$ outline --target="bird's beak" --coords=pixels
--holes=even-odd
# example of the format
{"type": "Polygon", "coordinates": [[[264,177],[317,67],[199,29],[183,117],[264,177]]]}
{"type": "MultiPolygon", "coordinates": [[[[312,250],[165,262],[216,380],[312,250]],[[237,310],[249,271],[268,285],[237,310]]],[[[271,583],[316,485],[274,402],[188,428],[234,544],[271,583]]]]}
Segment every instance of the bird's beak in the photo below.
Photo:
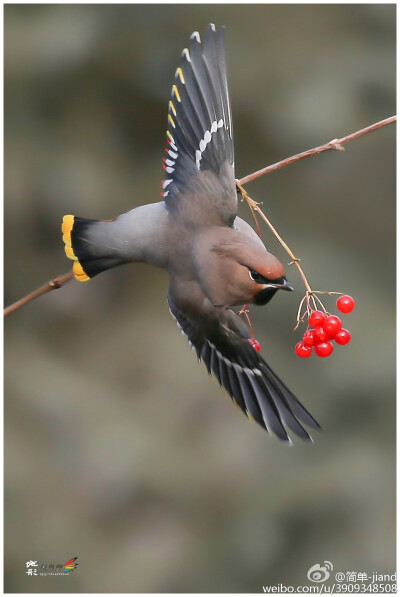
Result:
{"type": "Polygon", "coordinates": [[[282,290],[290,291],[294,290],[290,283],[288,282],[286,278],[282,276],[282,277],[274,281],[264,285],[262,290],[254,296],[253,302],[258,305],[264,305],[268,303],[280,288],[282,290]]]}
{"type": "Polygon", "coordinates": [[[279,283],[270,283],[266,285],[267,288],[271,288],[284,290],[289,291],[293,291],[294,289],[292,286],[284,276],[279,283]]]}

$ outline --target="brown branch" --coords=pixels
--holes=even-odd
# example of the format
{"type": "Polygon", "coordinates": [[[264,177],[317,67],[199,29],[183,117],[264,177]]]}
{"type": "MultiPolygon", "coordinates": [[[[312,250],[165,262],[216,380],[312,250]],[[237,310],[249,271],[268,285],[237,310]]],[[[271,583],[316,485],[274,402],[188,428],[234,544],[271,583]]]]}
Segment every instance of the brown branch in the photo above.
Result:
{"type": "MultiPolygon", "coordinates": [[[[397,117],[393,116],[339,139],[335,139],[325,144],[290,157],[262,169],[244,177],[236,182],[244,197],[247,194],[241,186],[261,176],[269,173],[298,161],[329,150],[345,150],[342,146],[345,143],[396,121],[397,117]]],[[[73,271],[55,278],[11,305],[4,310],[4,318],[31,301],[46,293],[61,287],[73,277],[73,271]]],[[[288,252],[303,278],[306,288],[310,287],[299,264],[299,260],[294,256],[289,248],[280,237],[277,232],[255,202],[251,206],[252,199],[247,196],[247,201],[251,209],[257,228],[258,233],[260,234],[259,227],[255,212],[258,212],[272,230],[288,252]]]]}
{"type": "Polygon", "coordinates": [[[53,290],[60,288],[67,282],[73,278],[73,272],[71,271],[66,274],[56,277],[42,286],[35,290],[30,293],[21,299],[15,302],[9,306],[4,310],[4,318],[26,304],[42,295],[47,293],[53,290]]]}
{"type": "Polygon", "coordinates": [[[300,153],[280,161],[246,176],[238,180],[239,184],[242,185],[246,184],[262,176],[306,158],[331,150],[344,150],[343,144],[376,130],[386,125],[396,122],[397,118],[395,115],[371,125],[339,139],[334,139],[327,143],[300,153]]]}

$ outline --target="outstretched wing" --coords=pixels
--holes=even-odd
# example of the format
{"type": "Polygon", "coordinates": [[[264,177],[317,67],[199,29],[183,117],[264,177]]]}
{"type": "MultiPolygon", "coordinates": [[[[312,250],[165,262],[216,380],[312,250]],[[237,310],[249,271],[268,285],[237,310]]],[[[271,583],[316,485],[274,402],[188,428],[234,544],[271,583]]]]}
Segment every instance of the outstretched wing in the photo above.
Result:
{"type": "Polygon", "coordinates": [[[305,440],[312,439],[301,423],[319,429],[319,425],[288,388],[273,371],[257,351],[252,347],[243,333],[243,321],[231,311],[224,310],[223,319],[215,317],[206,322],[198,320],[186,315],[176,307],[169,296],[170,310],[182,331],[188,336],[189,342],[196,352],[199,360],[204,362],[209,373],[215,376],[234,401],[246,415],[256,421],[269,432],[274,432],[283,442],[292,443],[285,428],[286,427],[305,440]]]}
{"type": "Polygon", "coordinates": [[[181,66],[177,69],[169,103],[166,156],[164,160],[164,168],[167,176],[163,182],[163,195],[168,207],[172,207],[174,202],[179,201],[179,196],[192,191],[198,194],[210,193],[210,181],[214,180],[215,193],[221,195],[221,185],[225,203],[219,207],[223,219],[232,222],[237,211],[237,200],[234,173],[234,155],[231,112],[228,92],[224,44],[224,28],[216,30],[214,25],[208,25],[202,45],[198,31],[191,35],[189,47],[184,49],[181,59],[181,66]],[[209,180],[199,174],[210,173],[209,180]],[[193,188],[187,184],[197,178],[193,188]]]}

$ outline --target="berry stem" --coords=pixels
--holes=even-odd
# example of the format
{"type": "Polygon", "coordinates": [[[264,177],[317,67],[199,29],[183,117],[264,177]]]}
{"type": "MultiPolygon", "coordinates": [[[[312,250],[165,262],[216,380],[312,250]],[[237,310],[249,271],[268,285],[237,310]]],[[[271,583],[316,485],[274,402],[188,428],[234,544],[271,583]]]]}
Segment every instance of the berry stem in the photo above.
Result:
{"type": "Polygon", "coordinates": [[[248,323],[250,331],[251,337],[254,341],[255,338],[253,328],[249,314],[248,310],[248,306],[246,303],[237,314],[239,316],[244,316],[246,319],[248,323]]]}
{"type": "MultiPolygon", "coordinates": [[[[317,293],[321,293],[321,291],[313,291],[313,295],[315,296],[312,296],[315,307],[316,309],[316,300],[317,300],[325,313],[326,314],[327,312],[322,302],[316,294],[317,293]]],[[[327,294],[329,294],[328,292],[327,294]]]]}
{"type": "Polygon", "coordinates": [[[299,306],[296,319],[297,322],[295,327],[294,330],[294,331],[297,329],[301,322],[304,318],[305,317],[301,315],[301,311],[304,303],[307,297],[307,293],[302,299],[299,306]]]}
{"type": "MultiPolygon", "coordinates": [[[[243,199],[245,199],[249,207],[256,222],[257,222],[256,213],[263,219],[286,251],[292,260],[291,264],[294,264],[297,268],[304,282],[306,289],[311,297],[313,293],[312,289],[303,270],[300,265],[300,259],[295,256],[293,252],[277,231],[270,221],[259,206],[260,204],[251,198],[240,183],[236,180],[236,184],[242,195],[243,199]]],[[[261,237],[259,229],[257,225],[257,234],[261,237]]]]}

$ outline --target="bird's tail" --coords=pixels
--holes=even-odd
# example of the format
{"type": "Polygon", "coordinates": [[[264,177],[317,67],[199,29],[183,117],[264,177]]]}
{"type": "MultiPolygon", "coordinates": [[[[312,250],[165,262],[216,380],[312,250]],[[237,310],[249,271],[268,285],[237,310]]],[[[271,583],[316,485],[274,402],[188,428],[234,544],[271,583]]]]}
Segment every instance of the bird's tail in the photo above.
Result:
{"type": "Polygon", "coordinates": [[[113,253],[110,249],[104,241],[105,234],[104,227],[107,223],[102,221],[86,219],[71,215],[64,215],[62,225],[63,240],[65,244],[65,252],[68,258],[74,261],[73,266],[73,272],[77,280],[82,282],[86,281],[107,269],[123,263],[120,256],[113,253]]]}

